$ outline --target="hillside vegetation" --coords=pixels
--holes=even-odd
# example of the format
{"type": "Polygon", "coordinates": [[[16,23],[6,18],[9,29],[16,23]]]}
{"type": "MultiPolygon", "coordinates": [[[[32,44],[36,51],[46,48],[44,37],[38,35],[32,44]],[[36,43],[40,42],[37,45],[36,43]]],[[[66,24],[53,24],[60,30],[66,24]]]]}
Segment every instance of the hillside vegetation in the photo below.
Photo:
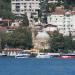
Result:
{"type": "Polygon", "coordinates": [[[11,3],[10,5],[11,1],[12,0],[0,0],[0,17],[3,18],[12,18],[11,7],[11,3]]]}

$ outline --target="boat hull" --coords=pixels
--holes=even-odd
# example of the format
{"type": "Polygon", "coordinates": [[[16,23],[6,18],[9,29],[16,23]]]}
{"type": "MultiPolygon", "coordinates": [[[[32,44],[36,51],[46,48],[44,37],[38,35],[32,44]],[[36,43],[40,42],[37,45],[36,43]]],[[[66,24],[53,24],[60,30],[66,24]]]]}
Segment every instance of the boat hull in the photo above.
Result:
{"type": "Polygon", "coordinates": [[[15,58],[29,58],[30,54],[18,54],[20,55],[16,55],[15,58]]]}
{"type": "Polygon", "coordinates": [[[70,58],[75,58],[75,55],[61,55],[63,56],[59,56],[59,58],[69,59],[70,58]]]}
{"type": "Polygon", "coordinates": [[[51,56],[47,54],[43,53],[38,53],[40,54],[37,54],[36,58],[50,58],[51,56]]]}

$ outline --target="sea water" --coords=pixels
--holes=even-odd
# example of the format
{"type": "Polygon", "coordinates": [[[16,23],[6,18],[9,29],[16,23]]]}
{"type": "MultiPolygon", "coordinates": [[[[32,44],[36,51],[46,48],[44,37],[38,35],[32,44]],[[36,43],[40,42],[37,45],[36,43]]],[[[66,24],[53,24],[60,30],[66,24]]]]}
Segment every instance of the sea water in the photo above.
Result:
{"type": "Polygon", "coordinates": [[[63,59],[53,58],[43,59],[29,58],[17,59],[9,57],[0,57],[0,75],[75,75],[75,59],[63,59]]]}

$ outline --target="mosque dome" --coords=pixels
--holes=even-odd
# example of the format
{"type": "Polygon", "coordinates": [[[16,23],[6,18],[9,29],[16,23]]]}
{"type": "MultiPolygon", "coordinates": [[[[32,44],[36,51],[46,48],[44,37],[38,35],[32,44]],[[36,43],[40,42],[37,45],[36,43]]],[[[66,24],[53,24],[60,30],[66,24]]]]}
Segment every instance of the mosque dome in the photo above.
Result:
{"type": "Polygon", "coordinates": [[[36,35],[36,39],[41,40],[49,40],[50,37],[48,33],[46,32],[38,32],[37,37],[36,35]]]}

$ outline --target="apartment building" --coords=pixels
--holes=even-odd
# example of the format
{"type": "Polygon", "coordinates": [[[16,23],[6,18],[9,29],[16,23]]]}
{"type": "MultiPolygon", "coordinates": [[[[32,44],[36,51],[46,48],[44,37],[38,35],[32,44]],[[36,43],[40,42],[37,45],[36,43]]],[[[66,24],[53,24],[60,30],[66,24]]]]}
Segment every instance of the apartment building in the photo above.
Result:
{"type": "Polygon", "coordinates": [[[30,18],[32,12],[33,13],[37,13],[35,14],[39,13],[37,11],[39,8],[39,1],[37,0],[11,0],[11,9],[12,13],[14,13],[16,15],[21,16],[23,14],[27,13],[28,19],[30,18]]]}
{"type": "Polygon", "coordinates": [[[58,28],[59,32],[65,35],[69,35],[70,31],[74,37],[75,35],[75,11],[66,11],[68,12],[64,11],[63,7],[62,10],[60,6],[59,8],[56,9],[55,12],[48,16],[47,19],[48,24],[56,25],[58,28]]]}
{"type": "MultiPolygon", "coordinates": [[[[39,6],[40,0],[11,0],[11,12],[18,16],[20,16],[25,13],[27,13],[27,14],[29,21],[32,13],[35,14],[33,15],[37,17],[38,15],[38,11],[40,8],[40,4],[39,6]]],[[[52,3],[53,1],[53,3],[58,1],[56,0],[49,0],[49,3],[52,3]]],[[[42,1],[43,1],[44,0],[42,0],[42,1]]]]}

